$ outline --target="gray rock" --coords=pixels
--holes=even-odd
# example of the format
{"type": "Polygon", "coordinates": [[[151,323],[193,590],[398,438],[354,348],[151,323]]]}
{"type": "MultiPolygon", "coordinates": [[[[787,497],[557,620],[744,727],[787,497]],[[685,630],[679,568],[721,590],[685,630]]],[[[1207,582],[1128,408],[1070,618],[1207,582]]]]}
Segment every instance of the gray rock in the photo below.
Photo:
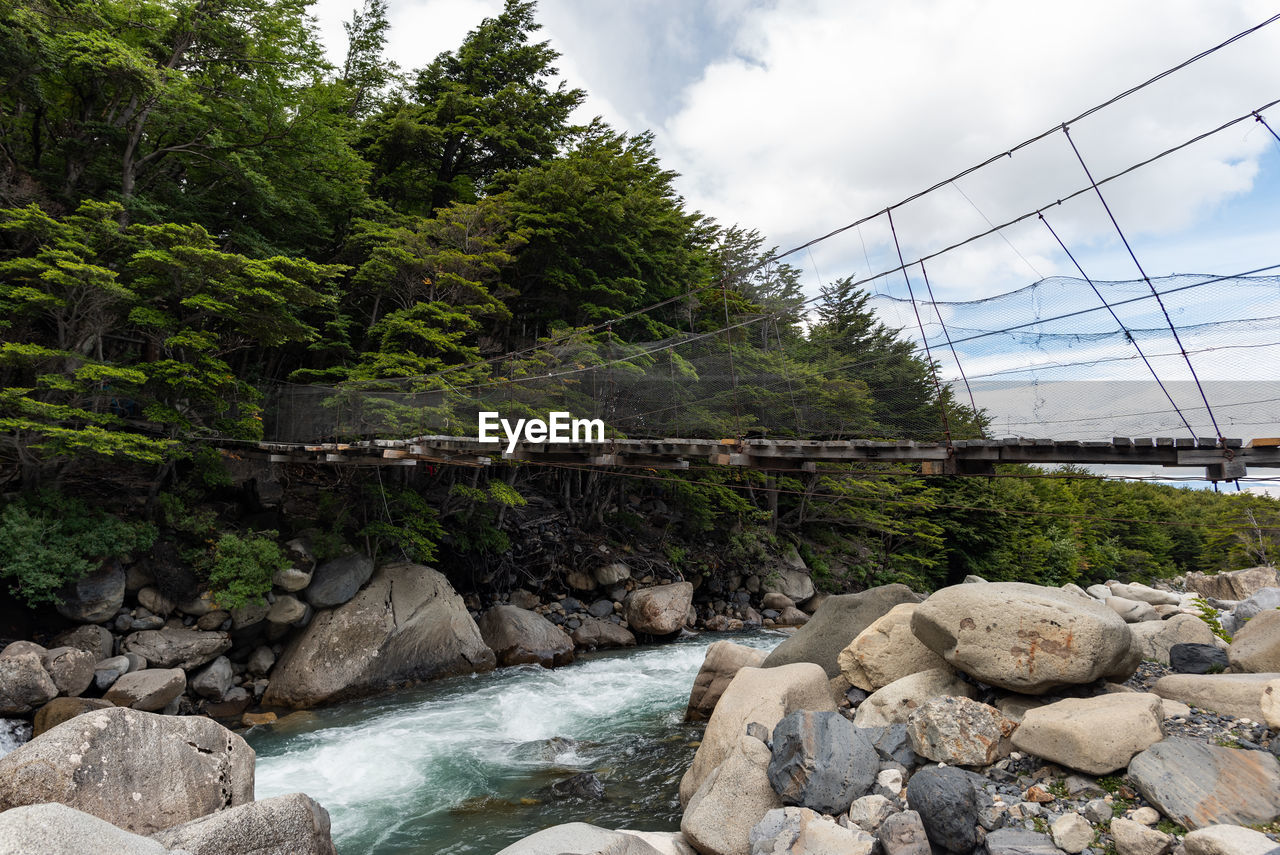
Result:
{"type": "Polygon", "coordinates": [[[202,615],[197,619],[195,625],[197,629],[205,631],[226,630],[230,630],[230,613],[224,610],[215,610],[202,615]]]}
{"type": "Polygon", "coordinates": [[[391,564],[381,567],[364,590],[342,607],[319,613],[287,647],[273,669],[271,683],[262,701],[268,705],[302,708],[376,693],[407,682],[492,670],[496,661],[461,599],[441,573],[430,568],[411,564],[391,564]]]}
{"type": "Polygon", "coordinates": [[[867,793],[874,782],[879,766],[879,755],[852,723],[838,713],[802,710],[784,717],[773,730],[771,758],[768,767],[768,779],[784,804],[803,806],[828,815],[846,812],[854,800],[867,793]]]}
{"type": "Polygon", "coordinates": [[[1212,575],[1196,572],[1187,573],[1185,580],[1186,589],[1200,594],[1206,597],[1222,600],[1244,600],[1252,596],[1264,587],[1280,587],[1280,581],[1275,567],[1256,567],[1236,571],[1219,573],[1212,575]]]}
{"type": "Polygon", "coordinates": [[[764,661],[764,667],[768,668],[800,662],[812,662],[822,666],[828,677],[833,678],[840,674],[838,656],[863,630],[898,604],[919,602],[921,598],[904,585],[895,584],[873,588],[860,593],[840,595],[828,597],[812,616],[811,620],[775,648],[764,661]]]}
{"type": "Polygon", "coordinates": [[[56,607],[57,612],[69,620],[86,623],[100,623],[111,619],[122,606],[125,593],[125,572],[118,561],[110,560],[94,571],[76,581],[61,588],[58,593],[61,601],[56,607]]]}
{"type": "Polygon", "coordinates": [[[893,815],[899,812],[899,808],[895,800],[879,794],[871,794],[856,799],[850,807],[848,814],[849,821],[868,833],[876,834],[886,820],[893,815]]]}
{"type": "Polygon", "coordinates": [[[153,613],[162,617],[167,617],[176,609],[176,604],[169,598],[153,587],[144,587],[136,593],[139,604],[153,613]]]}
{"type": "Polygon", "coordinates": [[[142,631],[128,635],[121,644],[121,653],[135,653],[141,656],[153,667],[191,670],[211,661],[231,648],[232,642],[228,634],[221,632],[207,632],[186,628],[166,627],[159,630],[142,631]]]}
{"type": "Polygon", "coordinates": [[[96,661],[93,654],[73,647],[66,646],[49,649],[43,657],[43,665],[57,687],[59,694],[67,696],[77,696],[83,693],[93,681],[96,661]]]}
{"type": "Polygon", "coordinates": [[[575,822],[547,828],[502,849],[495,855],[663,855],[636,834],[609,830],[585,823],[575,822]]]}
{"type": "Polygon", "coordinates": [[[1246,599],[1238,603],[1231,611],[1232,616],[1240,623],[1247,621],[1261,612],[1274,610],[1280,607],[1280,587],[1264,587],[1246,599]]]}
{"type": "Polygon", "coordinates": [[[1215,637],[1207,624],[1198,617],[1189,614],[1177,613],[1165,620],[1133,623],[1130,627],[1135,643],[1141,647],[1143,658],[1153,660],[1162,664],[1169,664],[1169,652],[1174,645],[1182,643],[1215,644],[1215,637]]]}
{"type": "Polygon", "coordinates": [[[633,632],[654,636],[668,635],[678,631],[684,626],[693,595],[693,585],[687,581],[637,590],[629,594],[624,602],[624,615],[633,632]]]}
{"type": "Polygon", "coordinates": [[[198,717],[166,717],[124,708],[112,708],[85,713],[50,731],[0,759],[0,810],[45,802],[58,802],[91,814],[135,833],[150,834],[213,812],[253,801],[254,752],[242,738],[210,720],[198,717]]]}
{"type": "Polygon", "coordinates": [[[1102,677],[1124,680],[1133,673],[1141,658],[1127,624],[1107,605],[1056,589],[1016,582],[1001,582],[984,585],[958,585],[938,590],[916,609],[912,618],[912,632],[952,666],[985,683],[1024,694],[1041,695],[1056,687],[1091,683],[1102,677]]]}
{"type": "Polygon", "coordinates": [[[74,697],[60,697],[52,700],[38,710],[33,719],[32,738],[37,737],[56,726],[77,716],[94,710],[110,708],[114,706],[111,702],[101,699],[74,697]]]}
{"type": "Polygon", "coordinates": [[[708,646],[703,663],[694,681],[685,715],[685,721],[704,721],[709,719],[722,694],[739,670],[744,667],[759,668],[766,654],[762,651],[728,641],[717,641],[708,646]]]}
{"type": "Polygon", "coordinates": [[[819,855],[823,853],[839,853],[843,855],[870,855],[876,848],[876,839],[859,828],[844,827],[810,809],[795,807],[786,807],[768,811],[750,831],[748,839],[751,855],[819,855]]]}
{"type": "Polygon", "coordinates": [[[1074,812],[1067,812],[1052,823],[1051,830],[1053,841],[1060,849],[1073,855],[1083,852],[1094,840],[1095,832],[1089,822],[1079,814],[1074,812]]]}
{"type": "Polygon", "coordinates": [[[1117,582],[1109,585],[1112,595],[1133,601],[1144,602],[1153,606],[1158,605],[1180,605],[1181,599],[1178,595],[1168,591],[1161,591],[1139,583],[1127,584],[1117,582]]]}
{"type": "Polygon", "coordinates": [[[614,613],[613,602],[607,599],[601,599],[592,603],[588,609],[588,614],[596,618],[606,618],[610,616],[614,613]]]}
{"type": "Polygon", "coordinates": [[[613,562],[597,568],[594,572],[595,579],[599,586],[607,588],[620,583],[631,577],[630,567],[621,562],[613,562]]]}
{"type": "Polygon", "coordinates": [[[99,625],[84,625],[61,633],[54,638],[53,643],[55,647],[73,647],[90,653],[95,656],[95,662],[111,657],[114,649],[114,639],[110,631],[99,625]]]}
{"type": "Polygon", "coordinates": [[[930,855],[932,850],[920,814],[913,809],[890,815],[881,826],[878,836],[884,855],[930,855]]]}
{"type": "Polygon", "coordinates": [[[919,759],[912,747],[907,723],[897,723],[885,726],[869,727],[860,727],[859,731],[870,741],[882,759],[895,762],[909,769],[918,764],[919,759]]]}
{"type": "Polygon", "coordinates": [[[58,693],[56,684],[43,666],[41,654],[33,652],[18,652],[0,657],[0,716],[15,715],[28,713],[56,697],[58,693]]]}
{"type": "Polygon", "coordinates": [[[1275,855],[1280,849],[1275,842],[1261,832],[1233,825],[1220,825],[1190,832],[1185,839],[1185,855],[1275,855]]]}
{"type": "Polygon", "coordinates": [[[605,799],[605,788],[603,783],[595,773],[583,772],[566,779],[555,782],[549,788],[553,797],[561,799],[568,798],[573,798],[598,801],[605,799]]]}
{"type": "Polygon", "coordinates": [[[276,572],[273,577],[273,585],[286,592],[295,593],[303,590],[309,585],[312,579],[312,573],[310,569],[305,570],[297,567],[290,567],[276,572]]]}
{"type": "Polygon", "coordinates": [[[1082,811],[1082,815],[1091,822],[1096,824],[1112,818],[1113,814],[1113,810],[1111,804],[1100,798],[1088,801],[1082,811]]]}
{"type": "Polygon", "coordinates": [[[259,602],[251,602],[230,610],[230,614],[232,622],[232,630],[239,630],[254,626],[265,620],[270,611],[270,606],[264,601],[259,602]]]}
{"type": "Polygon", "coordinates": [[[535,612],[508,605],[497,605],[485,612],[476,623],[485,644],[494,652],[498,665],[503,666],[526,664],[538,664],[548,668],[569,664],[574,660],[574,642],[566,632],[535,612]]]}
{"type": "Polygon", "coordinates": [[[1104,602],[1111,609],[1119,615],[1127,623],[1135,623],[1160,620],[1159,616],[1151,605],[1144,602],[1127,599],[1113,595],[1104,602]]]}
{"type": "Polygon", "coordinates": [[[937,847],[950,853],[971,853],[977,845],[976,828],[978,821],[978,802],[968,776],[958,768],[942,766],[921,768],[909,780],[907,790],[908,806],[920,815],[929,839],[937,847]]]}
{"type": "Polygon", "coordinates": [[[1172,848],[1172,838],[1168,835],[1131,820],[1118,817],[1112,820],[1108,829],[1113,839],[1116,851],[1121,855],[1166,855],[1172,848]]]}
{"type": "Polygon", "coordinates": [[[1177,673],[1196,674],[1206,674],[1212,671],[1222,672],[1230,665],[1226,651],[1213,644],[1184,644],[1174,644],[1170,649],[1169,657],[1172,670],[1177,673]]]}
{"type": "Polygon", "coordinates": [[[290,594],[278,595],[275,601],[271,606],[266,616],[267,621],[273,624],[284,625],[296,624],[304,620],[309,614],[310,606],[290,594]]]}
{"type": "Polygon", "coordinates": [[[147,669],[140,671],[132,672],[119,677],[103,697],[117,706],[152,712],[163,710],[183,693],[186,687],[186,674],[180,669],[147,669]]]}
{"type": "Polygon", "coordinates": [[[246,667],[250,674],[256,676],[265,676],[270,672],[277,658],[271,648],[264,645],[256,648],[249,657],[246,667]]]}
{"type": "Polygon", "coordinates": [[[964,766],[985,766],[1007,756],[1011,748],[1009,738],[1018,725],[1005,717],[995,708],[964,697],[943,697],[930,700],[909,713],[907,726],[912,748],[915,753],[935,761],[964,766]]]}
{"type": "Polygon", "coordinates": [[[190,682],[191,689],[201,696],[216,702],[223,700],[227,692],[231,689],[235,676],[230,661],[224,656],[220,656],[198,673],[190,682]]]}
{"type": "Polygon", "coordinates": [[[131,664],[129,658],[123,655],[105,659],[95,664],[94,683],[101,692],[110,688],[117,679],[131,670],[131,664]]]}
{"type": "Polygon", "coordinates": [[[374,570],[373,561],[365,554],[355,553],[322,563],[315,570],[311,583],[301,595],[316,609],[332,608],[349,602],[372,577],[374,570]]]}
{"type": "Polygon", "coordinates": [[[1227,652],[1233,671],[1251,673],[1280,673],[1280,610],[1270,610],[1256,615],[1235,634],[1227,652]]]}
{"type": "Polygon", "coordinates": [[[1280,762],[1267,752],[1226,748],[1180,738],[1168,738],[1139,753],[1129,764],[1129,776],[1145,798],[1165,815],[1191,830],[1215,824],[1253,825],[1272,822],[1280,813],[1280,762]]]}
{"type": "Polygon", "coordinates": [[[159,832],[152,838],[165,846],[198,855],[337,855],[330,834],[330,816],[324,808],[305,794],[294,793],[225,809],[159,832]]]}
{"type": "Polygon", "coordinates": [[[1060,851],[1048,835],[1023,829],[1013,828],[1003,828],[990,832],[987,836],[984,851],[987,855],[1060,855],[1060,851]]]}
{"type": "Polygon", "coordinates": [[[586,618],[573,631],[571,636],[576,646],[588,649],[611,648],[636,646],[636,638],[629,630],[610,621],[586,618]]]}
{"type": "Polygon", "coordinates": [[[100,818],[61,804],[49,803],[17,807],[0,814],[0,855],[170,855],[170,850],[160,843],[143,836],[123,830],[100,818]]]}

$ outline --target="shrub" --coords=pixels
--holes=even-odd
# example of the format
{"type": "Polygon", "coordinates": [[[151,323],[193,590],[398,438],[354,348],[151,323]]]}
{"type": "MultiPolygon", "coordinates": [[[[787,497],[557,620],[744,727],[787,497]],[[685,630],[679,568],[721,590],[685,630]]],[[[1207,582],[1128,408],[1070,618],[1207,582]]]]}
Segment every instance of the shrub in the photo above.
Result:
{"type": "Polygon", "coordinates": [[[211,551],[200,556],[197,561],[207,573],[209,588],[214,600],[221,608],[232,609],[254,602],[265,602],[265,595],[271,591],[273,577],[276,572],[291,566],[291,562],[275,541],[276,531],[240,535],[226,531],[218,538],[211,551]]]}
{"type": "Polygon", "coordinates": [[[134,551],[150,548],[156,537],[156,528],[144,522],[127,522],[72,498],[52,493],[40,493],[13,499],[0,510],[0,577],[9,581],[11,594],[29,606],[62,602],[57,591],[64,585],[78,580],[101,565],[104,560],[124,558],[134,551]]]}

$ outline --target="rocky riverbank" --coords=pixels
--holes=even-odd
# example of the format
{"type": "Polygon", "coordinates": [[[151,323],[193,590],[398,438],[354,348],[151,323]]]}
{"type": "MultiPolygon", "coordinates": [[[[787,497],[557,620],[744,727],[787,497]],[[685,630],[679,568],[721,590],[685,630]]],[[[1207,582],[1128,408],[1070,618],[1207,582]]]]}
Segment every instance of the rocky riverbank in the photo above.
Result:
{"type": "Polygon", "coordinates": [[[766,657],[724,641],[711,646],[691,693],[688,716],[708,719],[704,737],[679,789],[684,812],[679,833],[641,835],[574,824],[547,829],[503,850],[501,855],[620,853],[627,855],[927,855],[934,853],[1145,855],[1276,855],[1280,800],[1280,708],[1272,698],[1280,688],[1279,583],[1272,567],[1187,579],[1185,592],[1112,582],[1086,590],[971,580],[923,598],[898,585],[826,599],[808,624],[766,657]]]}

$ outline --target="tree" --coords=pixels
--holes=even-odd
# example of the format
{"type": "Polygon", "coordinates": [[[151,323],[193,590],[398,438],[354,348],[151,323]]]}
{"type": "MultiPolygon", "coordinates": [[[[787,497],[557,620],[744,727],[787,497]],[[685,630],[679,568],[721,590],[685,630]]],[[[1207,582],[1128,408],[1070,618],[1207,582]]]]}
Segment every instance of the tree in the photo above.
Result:
{"type": "Polygon", "coordinates": [[[365,117],[383,105],[386,90],[398,77],[399,66],[385,58],[384,51],[389,26],[386,0],[365,0],[363,7],[353,12],[352,19],[343,24],[348,40],[348,49],[339,80],[350,89],[349,114],[356,117],[365,117]]]}
{"type": "Polygon", "coordinates": [[[545,42],[529,41],[541,26],[534,21],[535,4],[529,0],[506,0],[502,14],[485,20],[469,34],[456,52],[445,52],[420,71],[401,102],[390,105],[366,124],[362,136],[361,149],[375,168],[374,187],[377,194],[401,210],[427,214],[454,201],[471,202],[479,198],[487,184],[500,172],[528,168],[554,155],[573,131],[568,118],[586,94],[561,82],[552,88],[550,83],[559,72],[553,64],[560,55],[545,42]]]}

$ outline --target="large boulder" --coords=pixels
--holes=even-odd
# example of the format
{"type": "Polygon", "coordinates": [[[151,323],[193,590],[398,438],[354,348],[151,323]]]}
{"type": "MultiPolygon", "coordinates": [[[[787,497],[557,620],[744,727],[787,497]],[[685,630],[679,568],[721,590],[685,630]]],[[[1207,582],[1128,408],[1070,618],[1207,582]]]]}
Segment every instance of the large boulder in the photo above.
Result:
{"type": "Polygon", "coordinates": [[[0,716],[26,714],[57,697],[58,691],[55,683],[43,666],[40,653],[19,651],[0,656],[0,716]]]}
{"type": "Polygon", "coordinates": [[[1266,723],[1273,728],[1280,728],[1280,673],[1253,674],[1170,674],[1160,678],[1153,684],[1151,691],[1164,698],[1219,713],[1266,723]]]}
{"type": "Polygon", "coordinates": [[[302,708],[378,693],[401,683],[490,670],[496,663],[493,651],[486,645],[461,598],[438,571],[421,565],[399,563],[382,566],[358,596],[338,608],[319,613],[301,634],[295,637],[276,663],[263,702],[268,705],[302,708]]]}
{"type": "Polygon", "coordinates": [[[324,808],[305,794],[294,793],[225,809],[170,828],[153,835],[153,839],[174,850],[181,850],[192,855],[226,855],[230,853],[260,855],[337,855],[330,833],[330,816],[324,808]]]}
{"type": "Polygon", "coordinates": [[[768,768],[768,779],[785,804],[799,806],[832,815],[846,812],[854,800],[865,794],[873,784],[879,768],[879,756],[875,748],[853,724],[837,712],[818,712],[803,710],[786,715],[773,730],[771,759],[768,768]]]}
{"type": "MultiPolygon", "coordinates": [[[[923,768],[911,776],[907,788],[907,800],[909,807],[920,815],[930,842],[939,850],[958,855],[972,853],[977,845],[976,831],[979,808],[973,785],[965,771],[949,766],[923,768]]],[[[983,588],[987,585],[973,585],[983,588]]]]}
{"type": "MultiPolygon", "coordinates": [[[[693,761],[680,782],[680,801],[686,805],[707,778],[737,746],[749,723],[756,722],[770,730],[787,715],[798,710],[835,711],[825,674],[811,662],[775,668],[741,668],[726,688],[708,722],[693,761]]],[[[762,776],[769,761],[769,751],[765,749],[765,757],[761,770],[762,776]]]]}
{"type": "Polygon", "coordinates": [[[1221,600],[1246,600],[1265,587],[1280,587],[1280,580],[1274,567],[1261,566],[1257,567],[1209,575],[1199,572],[1187,573],[1184,587],[1205,597],[1221,600]]]}
{"type": "Polygon", "coordinates": [[[326,562],[315,568],[311,582],[302,595],[315,609],[333,608],[349,602],[371,578],[374,572],[373,560],[362,553],[353,553],[326,562]]]}
{"type": "Polygon", "coordinates": [[[1186,855],[1274,855],[1279,847],[1275,841],[1258,831],[1234,825],[1215,825],[1193,831],[1186,835],[1184,842],[1186,855]]]}
{"type": "Polygon", "coordinates": [[[1025,711],[1020,727],[1013,733],[1013,744],[1018,749],[1066,767],[1094,775],[1108,774],[1127,766],[1132,757],[1163,738],[1163,711],[1160,697],[1154,694],[1122,692],[1087,698],[1070,698],[1025,711]]]}
{"type": "Polygon", "coordinates": [[[92,653],[69,646],[52,648],[46,652],[42,659],[45,668],[57,687],[59,694],[67,696],[77,696],[83,693],[93,681],[96,659],[92,653]]]}
{"type": "Polygon", "coordinates": [[[219,810],[253,801],[254,752],[242,738],[206,718],[163,716],[119,707],[85,713],[51,730],[0,759],[0,810],[44,802],[58,802],[94,815],[130,831],[147,835],[219,810]]]}
{"type": "Polygon", "coordinates": [[[636,638],[628,629],[612,622],[593,618],[585,618],[579,627],[572,632],[571,637],[577,647],[588,649],[628,647],[637,645],[636,638]]]}
{"type": "Polygon", "coordinates": [[[1259,613],[1247,622],[1234,636],[1227,651],[1230,664],[1235,671],[1251,673],[1280,672],[1280,610],[1273,610],[1259,613]]]}
{"type": "Polygon", "coordinates": [[[67,584],[59,590],[60,603],[56,607],[58,613],[70,620],[83,623],[100,623],[111,619],[122,606],[125,593],[126,574],[119,562],[110,559],[98,569],[73,582],[67,584]]]}
{"type": "Polygon", "coordinates": [[[1145,602],[1132,600],[1113,595],[1104,601],[1109,608],[1120,616],[1126,623],[1134,624],[1146,621],[1160,621],[1160,616],[1151,605],[1145,602]]]}
{"type": "Polygon", "coordinates": [[[135,653],[143,657],[150,666],[162,668],[178,668],[189,670],[208,663],[231,648],[232,642],[229,634],[224,632],[208,632],[181,627],[166,627],[156,630],[146,630],[129,634],[121,644],[121,653],[135,653]]]}
{"type": "Polygon", "coordinates": [[[929,701],[910,712],[907,724],[913,752],[931,760],[958,766],[987,766],[1008,755],[1010,751],[1009,738],[1019,724],[1005,717],[995,708],[965,697],[941,697],[929,701]]]}
{"type": "Polygon", "coordinates": [[[37,711],[33,720],[32,737],[37,737],[60,724],[82,714],[100,709],[112,708],[115,704],[104,699],[73,697],[59,697],[50,701],[37,711]]]}
{"type": "Polygon", "coordinates": [[[956,668],[985,683],[1019,693],[1037,695],[1065,685],[1086,684],[1104,677],[1123,681],[1135,671],[1141,655],[1124,620],[1104,604],[1058,589],[1017,582],[1001,582],[982,585],[958,585],[939,590],[917,608],[912,619],[912,631],[922,642],[956,668]]]}
{"type": "Polygon", "coordinates": [[[946,696],[972,698],[976,693],[975,687],[961,679],[951,667],[942,667],[904,677],[874,692],[859,705],[854,720],[857,727],[872,727],[906,723],[912,711],[933,699],[946,696]]]}
{"type": "Polygon", "coordinates": [[[1124,598],[1133,601],[1145,602],[1151,605],[1181,605],[1181,599],[1179,595],[1169,591],[1163,591],[1137,583],[1128,584],[1117,582],[1112,582],[1108,586],[1113,596],[1124,598]]]}
{"type": "Polygon", "coordinates": [[[1181,738],[1169,738],[1155,744],[1133,758],[1129,765],[1128,774],[1144,797],[1166,816],[1190,830],[1216,824],[1256,825],[1270,823],[1280,816],[1280,762],[1268,752],[1226,748],[1181,738]]]}
{"type": "Polygon", "coordinates": [[[124,830],[100,818],[61,804],[46,803],[17,807],[0,813],[0,855],[170,855],[170,850],[162,844],[147,837],[124,830]]]}
{"type": "Polygon", "coordinates": [[[126,674],[118,678],[104,695],[104,699],[118,706],[151,712],[164,710],[170,702],[179,697],[186,689],[186,675],[180,668],[167,669],[146,669],[126,674]]]}
{"type": "Polygon", "coordinates": [[[894,584],[874,588],[858,593],[833,596],[826,598],[807,623],[775,648],[765,659],[764,667],[769,668],[803,662],[817,663],[831,679],[841,674],[838,656],[866,628],[899,604],[919,602],[921,598],[904,585],[894,584]]]}
{"type": "Polygon", "coordinates": [[[624,615],[633,632],[655,636],[669,635],[678,631],[684,626],[693,596],[693,585],[687,581],[636,590],[629,594],[624,602],[624,615]]]}
{"type": "Polygon", "coordinates": [[[569,664],[574,660],[574,642],[565,631],[535,612],[508,605],[498,605],[485,612],[476,623],[485,643],[494,651],[498,665],[503,666],[526,664],[538,664],[548,668],[569,664]]]}
{"type": "Polygon", "coordinates": [[[880,842],[884,855],[931,855],[932,851],[922,819],[918,812],[913,810],[905,810],[887,817],[880,827],[877,836],[880,842]]]}
{"type": "Polygon", "coordinates": [[[701,782],[689,798],[679,827],[687,841],[702,855],[751,855],[750,832],[770,810],[784,807],[769,781],[767,771],[771,754],[765,744],[751,736],[743,734],[736,737],[723,759],[701,782]]]}
{"type": "Polygon", "coordinates": [[[874,621],[839,653],[837,660],[841,672],[851,685],[866,691],[874,691],[898,679],[912,674],[945,666],[945,661],[916,638],[911,630],[911,619],[918,604],[903,603],[893,607],[889,612],[874,621]]]}
{"type": "Polygon", "coordinates": [[[1152,660],[1164,665],[1170,665],[1169,653],[1173,646],[1179,644],[1214,644],[1215,637],[1207,624],[1199,618],[1188,614],[1176,614],[1165,620],[1132,623],[1129,628],[1133,636],[1135,645],[1140,648],[1143,659],[1152,660]]]}
{"type": "Polygon", "coordinates": [[[611,830],[580,822],[574,822],[546,828],[499,851],[496,855],[664,855],[646,841],[642,834],[611,830]]]}
{"type": "Polygon", "coordinates": [[[810,809],[797,806],[771,810],[751,829],[748,840],[751,853],[763,855],[824,855],[828,853],[843,855],[870,855],[877,850],[877,839],[859,828],[848,828],[810,809]]]}
{"type": "Polygon", "coordinates": [[[114,639],[110,631],[104,627],[96,625],[84,625],[62,632],[54,638],[53,643],[54,647],[73,647],[90,653],[95,656],[95,662],[111,657],[114,649],[114,639]]]}
{"type": "Polygon", "coordinates": [[[739,670],[744,667],[760,668],[765,656],[764,651],[727,641],[715,641],[708,647],[703,663],[694,681],[685,715],[685,721],[705,721],[710,717],[723,693],[739,670]]]}

